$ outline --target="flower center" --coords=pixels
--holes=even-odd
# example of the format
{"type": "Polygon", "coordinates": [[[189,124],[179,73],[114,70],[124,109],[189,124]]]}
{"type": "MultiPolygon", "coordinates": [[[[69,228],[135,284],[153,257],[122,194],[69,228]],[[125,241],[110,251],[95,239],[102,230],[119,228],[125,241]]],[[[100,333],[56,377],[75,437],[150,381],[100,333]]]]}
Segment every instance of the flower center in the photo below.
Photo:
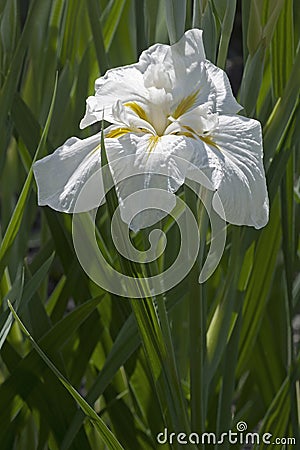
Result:
{"type": "Polygon", "coordinates": [[[213,139],[210,133],[216,127],[218,119],[217,114],[213,114],[207,104],[198,106],[195,106],[196,101],[199,93],[199,89],[181,100],[180,103],[172,107],[172,96],[163,88],[149,87],[149,101],[145,108],[135,101],[127,102],[123,104],[119,101],[113,109],[113,114],[117,122],[123,125],[112,129],[105,136],[109,138],[118,138],[130,132],[137,133],[149,134],[149,141],[148,152],[151,153],[154,149],[162,136],[169,135],[183,136],[195,139],[199,138],[208,145],[218,148],[213,139]]]}

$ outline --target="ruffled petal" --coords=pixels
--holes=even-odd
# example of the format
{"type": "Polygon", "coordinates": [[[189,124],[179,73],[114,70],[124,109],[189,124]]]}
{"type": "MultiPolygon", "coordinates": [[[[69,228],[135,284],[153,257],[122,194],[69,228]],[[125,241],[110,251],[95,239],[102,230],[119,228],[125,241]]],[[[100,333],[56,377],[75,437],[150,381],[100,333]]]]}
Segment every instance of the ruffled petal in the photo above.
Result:
{"type": "Polygon", "coordinates": [[[212,204],[219,215],[232,224],[253,226],[258,229],[266,225],[268,221],[269,209],[269,204],[263,160],[261,125],[258,121],[240,116],[230,116],[220,115],[219,120],[219,129],[213,133],[212,139],[216,146],[205,144],[208,160],[208,165],[207,169],[214,188],[217,190],[223,205],[225,218],[216,201],[212,204]]]}
{"type": "Polygon", "coordinates": [[[145,130],[155,135],[155,130],[151,124],[146,120],[144,120],[148,118],[144,110],[142,110],[142,114],[145,113],[145,119],[141,118],[138,114],[139,113],[139,109],[136,111],[132,110],[129,106],[125,107],[120,101],[117,101],[115,105],[113,105],[112,109],[112,113],[114,117],[114,123],[120,126],[124,126],[133,131],[145,130]]]}
{"type": "Polygon", "coordinates": [[[214,86],[207,74],[204,65],[205,55],[202,37],[202,30],[193,29],[186,32],[180,40],[172,46],[161,44],[154,45],[142,53],[138,63],[107,71],[105,75],[95,81],[95,96],[88,96],[85,115],[80,124],[81,129],[103,119],[115,124],[112,112],[112,105],[119,99],[122,103],[136,102],[149,112],[149,104],[153,103],[151,96],[151,88],[162,90],[166,93],[171,92],[173,99],[172,106],[174,111],[188,97],[187,105],[191,108],[206,102],[214,96],[214,86]]]}
{"type": "Polygon", "coordinates": [[[198,29],[194,28],[185,32],[181,39],[176,43],[171,46],[172,52],[176,52],[179,57],[185,59],[187,65],[192,66],[196,62],[205,60],[206,56],[203,41],[203,30],[198,29]]]}
{"type": "Polygon", "coordinates": [[[200,134],[211,132],[217,127],[218,123],[218,113],[212,113],[211,108],[209,103],[205,103],[187,112],[182,115],[176,120],[171,117],[170,119],[172,123],[169,125],[165,131],[165,134],[169,133],[173,133],[177,131],[183,133],[188,131],[193,132],[200,134]]]}
{"type": "MultiPolygon", "coordinates": [[[[185,32],[181,39],[176,43],[172,45],[156,44],[152,46],[141,54],[139,61],[140,68],[142,72],[146,72],[149,66],[157,67],[168,73],[171,78],[174,87],[174,83],[176,83],[176,78],[180,78],[196,68],[201,62],[205,60],[205,53],[202,35],[204,31],[197,29],[192,29],[185,32]]],[[[167,80],[165,75],[161,74],[162,77],[167,80]]]]}
{"type": "Polygon", "coordinates": [[[185,105],[190,109],[208,101],[212,101],[214,96],[214,85],[208,76],[205,66],[205,54],[202,36],[202,30],[196,29],[191,29],[186,32],[179,41],[171,46],[160,44],[154,45],[142,53],[139,62],[140,70],[143,72],[147,87],[153,86],[159,88],[164,88],[167,92],[171,92],[173,97],[173,111],[185,105]]]}
{"type": "MultiPolygon", "coordinates": [[[[38,189],[38,203],[41,207],[47,205],[58,211],[69,213],[74,212],[75,204],[81,189],[87,180],[101,167],[100,158],[100,145],[101,133],[83,140],[73,137],[69,139],[53,153],[38,161],[34,164],[33,169],[38,189]]],[[[102,179],[98,178],[94,180],[95,185],[87,202],[80,210],[76,206],[76,212],[87,211],[99,206],[99,197],[101,189],[103,190],[102,179]]],[[[100,171],[98,176],[101,177],[100,171]]]]}
{"type": "Polygon", "coordinates": [[[104,119],[114,124],[114,118],[112,114],[112,108],[116,101],[121,100],[123,103],[135,101],[141,103],[142,105],[147,104],[147,98],[148,94],[144,85],[143,76],[136,64],[131,65],[109,70],[104,76],[96,80],[95,85],[95,96],[88,97],[86,104],[86,112],[84,117],[80,123],[80,128],[84,128],[98,121],[104,119]]]}
{"type": "Polygon", "coordinates": [[[175,197],[170,196],[170,202],[164,206],[164,211],[159,210],[160,201],[159,196],[151,191],[152,188],[161,189],[170,193],[175,193],[184,182],[189,163],[193,156],[194,151],[193,140],[182,136],[163,136],[159,138],[148,135],[140,135],[129,133],[118,139],[106,139],[106,146],[107,154],[121,208],[121,215],[124,221],[129,224],[132,229],[137,230],[152,225],[169,213],[175,205],[175,197]],[[158,209],[150,208],[143,211],[145,206],[141,198],[141,204],[137,207],[135,197],[132,205],[130,201],[130,195],[140,190],[148,190],[149,196],[157,195],[155,199],[151,198],[147,199],[157,205],[158,209]],[[131,212],[137,210],[141,211],[134,219],[131,212]]]}
{"type": "Polygon", "coordinates": [[[217,67],[209,61],[207,59],[205,62],[205,66],[208,72],[209,77],[212,81],[214,85],[216,92],[216,111],[225,114],[234,114],[243,109],[243,108],[236,100],[233,95],[230,83],[226,73],[221,69],[217,67]]]}

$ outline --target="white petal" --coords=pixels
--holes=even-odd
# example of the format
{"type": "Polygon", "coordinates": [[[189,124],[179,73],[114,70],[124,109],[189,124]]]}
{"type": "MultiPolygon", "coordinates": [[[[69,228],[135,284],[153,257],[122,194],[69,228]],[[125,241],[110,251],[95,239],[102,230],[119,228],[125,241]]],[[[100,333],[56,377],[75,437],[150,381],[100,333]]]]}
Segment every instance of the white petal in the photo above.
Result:
{"type": "Polygon", "coordinates": [[[171,91],[172,87],[172,81],[170,75],[166,69],[166,65],[162,62],[157,64],[157,62],[153,64],[149,64],[144,74],[144,84],[146,88],[156,87],[158,89],[164,89],[167,91],[171,91]]]}
{"type": "Polygon", "coordinates": [[[154,45],[142,53],[138,65],[141,71],[144,72],[145,86],[149,87],[164,88],[167,92],[171,92],[173,97],[173,110],[187,97],[200,90],[194,101],[193,108],[214,98],[214,85],[208,76],[205,66],[205,55],[202,36],[202,30],[197,29],[193,29],[186,32],[179,41],[171,46],[160,44],[154,45]]]}
{"type": "Polygon", "coordinates": [[[124,102],[137,101],[142,104],[147,103],[147,91],[144,85],[143,77],[141,72],[137,67],[137,65],[130,65],[107,71],[104,76],[96,80],[95,84],[96,96],[90,96],[87,101],[86,113],[80,124],[80,128],[85,128],[85,127],[103,119],[107,120],[112,123],[114,122],[111,112],[112,107],[118,99],[124,102]]]}
{"type": "MultiPolygon", "coordinates": [[[[69,139],[53,153],[38,161],[34,164],[33,169],[38,188],[38,204],[42,206],[47,205],[58,211],[70,213],[74,211],[75,204],[81,189],[87,180],[101,167],[100,160],[100,133],[83,140],[73,137],[69,139]]],[[[96,187],[88,202],[82,209],[82,211],[87,211],[99,206],[99,191],[102,187],[102,179],[99,179],[96,187]]],[[[77,208],[76,212],[80,212],[77,208]]]]}
{"type": "Polygon", "coordinates": [[[197,29],[192,29],[185,32],[181,39],[176,43],[171,46],[162,44],[155,44],[141,54],[139,61],[143,64],[144,70],[151,64],[154,65],[158,64],[161,65],[165,65],[166,68],[174,66],[174,64],[180,64],[183,62],[184,67],[188,67],[205,60],[205,54],[202,35],[204,31],[197,29]]]}
{"type": "Polygon", "coordinates": [[[180,57],[184,58],[190,61],[188,65],[192,65],[195,62],[201,61],[206,58],[205,53],[202,35],[204,30],[196,29],[197,28],[186,31],[180,40],[176,43],[171,46],[172,50],[176,52],[180,57]]]}
{"type": "Polygon", "coordinates": [[[233,114],[239,111],[244,108],[236,101],[233,95],[229,80],[226,73],[221,69],[217,67],[209,61],[207,59],[205,62],[205,66],[208,72],[210,78],[215,86],[216,92],[217,112],[225,114],[233,114]]]}
{"type": "Polygon", "coordinates": [[[172,92],[173,98],[172,116],[176,110],[181,105],[188,99],[192,99],[192,101],[187,101],[188,108],[184,109],[184,113],[197,107],[204,104],[209,105],[212,110],[216,111],[216,91],[215,86],[210,78],[203,62],[201,62],[193,67],[192,69],[186,68],[185,74],[178,76],[172,92]]]}
{"type": "MultiPolygon", "coordinates": [[[[155,130],[151,124],[145,120],[140,118],[133,110],[128,107],[124,107],[124,105],[118,100],[114,106],[113,104],[112,110],[112,114],[114,118],[114,124],[125,127],[137,132],[141,129],[147,130],[151,133],[156,134],[155,130]]],[[[105,129],[108,131],[111,127],[109,129],[105,129]]]]}
{"type": "Polygon", "coordinates": [[[195,29],[186,32],[178,42],[171,46],[160,44],[156,44],[142,53],[138,63],[110,70],[102,77],[96,80],[95,86],[96,94],[87,99],[86,113],[80,124],[81,129],[103,119],[115,124],[111,111],[112,105],[119,99],[122,103],[131,102],[136,102],[146,110],[152,100],[150,94],[150,88],[163,89],[167,92],[172,92],[174,109],[186,97],[200,90],[196,100],[193,105],[194,107],[209,100],[214,95],[214,85],[207,76],[204,65],[205,55],[201,30],[195,29]]]}
{"type": "Polygon", "coordinates": [[[207,75],[205,67],[205,54],[202,36],[203,31],[198,29],[191,29],[186,32],[179,41],[170,47],[173,62],[175,78],[173,84],[173,93],[174,101],[177,102],[199,90],[194,106],[195,107],[210,100],[213,95],[214,98],[214,87],[207,75]]]}
{"type": "Polygon", "coordinates": [[[209,102],[205,104],[199,105],[199,106],[187,112],[182,115],[175,121],[171,116],[170,119],[173,122],[166,128],[165,134],[177,131],[182,132],[192,129],[195,133],[202,134],[213,131],[217,127],[218,123],[218,113],[211,113],[211,106],[209,102]]]}
{"type": "MultiPolygon", "coordinates": [[[[124,221],[130,224],[131,228],[135,230],[149,226],[155,223],[171,211],[175,204],[175,197],[170,196],[170,202],[164,206],[164,212],[158,209],[154,209],[143,211],[145,205],[141,203],[138,208],[141,212],[132,221],[132,211],[137,209],[136,204],[132,205],[126,199],[133,193],[140,190],[149,190],[149,195],[153,195],[151,192],[151,188],[161,189],[170,193],[175,193],[184,182],[185,176],[188,166],[188,158],[192,159],[194,148],[190,143],[191,139],[186,138],[182,136],[164,136],[158,139],[155,145],[151,146],[151,134],[139,136],[132,133],[129,133],[118,139],[106,139],[106,146],[108,158],[115,183],[117,184],[116,189],[121,206],[121,214],[124,221]],[[177,154],[181,154],[181,158],[177,158],[177,154]]],[[[160,199],[156,197],[156,204],[160,206],[160,199]]],[[[154,199],[148,199],[154,203],[154,199]]]]}
{"type": "Polygon", "coordinates": [[[217,202],[213,203],[216,210],[223,218],[232,224],[253,226],[258,229],[266,225],[268,221],[269,203],[263,161],[261,126],[258,121],[240,116],[219,116],[219,131],[214,131],[213,138],[219,149],[204,144],[210,156],[210,164],[212,181],[222,201],[226,217],[222,216],[222,212],[218,207],[217,202]]]}
{"type": "Polygon", "coordinates": [[[105,139],[108,159],[117,181],[128,176],[143,174],[142,188],[159,187],[163,188],[171,192],[176,192],[180,186],[184,183],[186,172],[189,162],[193,160],[195,151],[194,144],[195,140],[184,136],[168,135],[160,137],[154,142],[153,137],[149,134],[139,135],[132,133],[128,133],[118,139],[105,139]],[[127,156],[134,156],[133,164],[131,165],[125,163],[127,156]],[[156,174],[159,176],[159,181],[154,179],[156,174]],[[119,161],[115,167],[115,161],[119,161]]]}

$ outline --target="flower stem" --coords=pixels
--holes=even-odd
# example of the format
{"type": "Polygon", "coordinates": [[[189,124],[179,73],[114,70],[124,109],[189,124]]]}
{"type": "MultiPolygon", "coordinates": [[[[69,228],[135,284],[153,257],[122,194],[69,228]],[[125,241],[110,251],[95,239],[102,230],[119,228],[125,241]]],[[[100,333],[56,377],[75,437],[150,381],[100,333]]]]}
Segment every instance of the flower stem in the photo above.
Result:
{"type": "MultiPolygon", "coordinates": [[[[177,398],[178,403],[177,404],[179,408],[183,423],[182,424],[185,428],[185,430],[190,430],[190,424],[189,426],[186,404],[182,389],[180,378],[177,366],[171,331],[170,322],[166,306],[166,300],[164,295],[160,294],[155,296],[155,303],[157,307],[157,313],[166,351],[165,355],[166,357],[166,366],[168,369],[170,383],[174,388],[173,396],[177,398]]],[[[158,274],[159,270],[157,260],[149,264],[148,263],[149,275],[150,277],[158,274]]]]}
{"type": "Polygon", "coordinates": [[[178,403],[182,412],[184,423],[185,429],[190,429],[186,412],[186,405],[183,393],[179,375],[176,363],[174,348],[173,346],[169,321],[165,301],[165,299],[161,296],[157,302],[158,314],[160,322],[162,332],[165,342],[167,353],[167,357],[169,365],[170,371],[170,377],[172,380],[172,384],[176,387],[176,391],[175,395],[178,396],[178,403]]]}
{"type": "MultiPolygon", "coordinates": [[[[200,241],[200,247],[199,256],[191,271],[189,276],[190,286],[189,309],[190,333],[189,337],[190,343],[190,385],[191,407],[191,426],[192,430],[201,433],[205,431],[206,404],[207,400],[207,394],[205,370],[206,364],[206,302],[203,284],[199,284],[198,279],[204,254],[207,228],[208,223],[205,208],[201,205],[199,217],[200,241]]],[[[197,197],[189,188],[185,187],[185,198],[187,204],[197,218],[198,217],[197,204],[197,197]]]]}

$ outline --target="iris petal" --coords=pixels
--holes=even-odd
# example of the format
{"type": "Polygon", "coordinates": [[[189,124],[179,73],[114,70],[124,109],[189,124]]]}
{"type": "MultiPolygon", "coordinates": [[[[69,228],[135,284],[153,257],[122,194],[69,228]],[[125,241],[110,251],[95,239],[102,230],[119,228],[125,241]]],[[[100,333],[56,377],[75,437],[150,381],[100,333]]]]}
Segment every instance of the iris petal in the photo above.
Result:
{"type": "MultiPolygon", "coordinates": [[[[226,217],[222,218],[233,224],[253,226],[258,229],[266,225],[268,221],[269,203],[263,164],[263,158],[261,128],[259,121],[235,115],[228,116],[223,115],[219,117],[219,129],[213,135],[219,151],[210,146],[206,146],[206,150],[209,155],[209,161],[208,168],[213,185],[217,190],[222,202],[226,217]]],[[[222,216],[222,212],[215,203],[216,211],[222,216]]]]}
{"type": "MultiPolygon", "coordinates": [[[[33,168],[38,188],[38,204],[42,206],[47,205],[58,211],[72,213],[79,193],[86,181],[101,167],[100,162],[100,133],[83,140],[73,137],[68,140],[52,154],[36,162],[33,168]]],[[[96,201],[99,197],[99,190],[102,186],[101,178],[93,191],[96,195],[89,199],[89,203],[86,204],[84,210],[88,211],[100,205],[96,201]]]]}

